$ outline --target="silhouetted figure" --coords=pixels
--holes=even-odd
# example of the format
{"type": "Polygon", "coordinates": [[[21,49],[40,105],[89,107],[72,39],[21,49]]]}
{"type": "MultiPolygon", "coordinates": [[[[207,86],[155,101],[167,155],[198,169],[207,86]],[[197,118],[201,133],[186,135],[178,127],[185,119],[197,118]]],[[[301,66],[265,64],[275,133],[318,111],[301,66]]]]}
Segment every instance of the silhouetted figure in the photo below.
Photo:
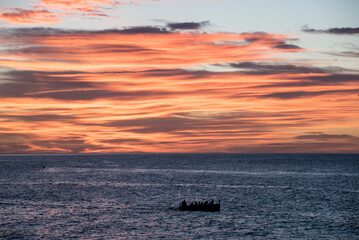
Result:
{"type": "Polygon", "coordinates": [[[185,207],[187,207],[187,204],[185,200],[182,201],[180,206],[185,207]]]}

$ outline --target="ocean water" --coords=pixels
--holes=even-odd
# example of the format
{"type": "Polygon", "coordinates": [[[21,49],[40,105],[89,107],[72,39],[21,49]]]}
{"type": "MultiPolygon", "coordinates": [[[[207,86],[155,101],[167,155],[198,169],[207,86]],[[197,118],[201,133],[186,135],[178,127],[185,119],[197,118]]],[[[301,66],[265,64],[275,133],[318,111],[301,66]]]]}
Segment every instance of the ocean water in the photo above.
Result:
{"type": "Polygon", "coordinates": [[[112,155],[0,155],[0,239],[359,239],[359,155],[313,154],[122,154],[112,155]],[[169,209],[176,206],[184,199],[190,201],[221,200],[221,212],[185,212],[169,209]]]}

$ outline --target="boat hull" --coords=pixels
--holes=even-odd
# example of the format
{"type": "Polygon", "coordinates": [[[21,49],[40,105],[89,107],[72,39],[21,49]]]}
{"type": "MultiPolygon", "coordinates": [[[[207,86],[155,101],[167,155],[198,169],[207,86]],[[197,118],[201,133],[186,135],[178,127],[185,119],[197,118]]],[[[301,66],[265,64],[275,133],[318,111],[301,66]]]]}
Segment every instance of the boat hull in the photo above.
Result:
{"type": "Polygon", "coordinates": [[[220,204],[213,204],[211,205],[198,205],[196,206],[194,205],[180,206],[178,209],[182,211],[201,211],[216,212],[220,211],[220,204]]]}

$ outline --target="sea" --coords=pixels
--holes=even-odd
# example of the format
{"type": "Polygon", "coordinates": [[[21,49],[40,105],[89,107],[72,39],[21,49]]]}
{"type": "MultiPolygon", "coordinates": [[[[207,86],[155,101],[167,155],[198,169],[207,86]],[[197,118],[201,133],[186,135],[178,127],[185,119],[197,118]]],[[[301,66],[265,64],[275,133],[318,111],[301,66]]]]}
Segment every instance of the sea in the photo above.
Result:
{"type": "Polygon", "coordinates": [[[102,154],[72,155],[0,155],[0,239],[351,239],[359,239],[359,154],[102,154]],[[180,202],[210,201],[221,202],[221,212],[193,212],[176,210],[180,202]]]}

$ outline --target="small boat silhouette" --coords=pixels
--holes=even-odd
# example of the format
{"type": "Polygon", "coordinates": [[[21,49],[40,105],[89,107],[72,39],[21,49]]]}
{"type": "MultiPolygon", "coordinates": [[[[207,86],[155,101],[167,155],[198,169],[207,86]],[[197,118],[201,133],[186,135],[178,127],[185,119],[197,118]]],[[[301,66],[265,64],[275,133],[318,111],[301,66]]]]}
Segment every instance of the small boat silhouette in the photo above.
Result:
{"type": "Polygon", "coordinates": [[[179,205],[178,210],[185,211],[204,211],[215,212],[220,211],[220,200],[218,203],[214,203],[214,199],[210,202],[204,201],[206,202],[193,202],[189,204],[188,205],[184,199],[179,205]]]}

